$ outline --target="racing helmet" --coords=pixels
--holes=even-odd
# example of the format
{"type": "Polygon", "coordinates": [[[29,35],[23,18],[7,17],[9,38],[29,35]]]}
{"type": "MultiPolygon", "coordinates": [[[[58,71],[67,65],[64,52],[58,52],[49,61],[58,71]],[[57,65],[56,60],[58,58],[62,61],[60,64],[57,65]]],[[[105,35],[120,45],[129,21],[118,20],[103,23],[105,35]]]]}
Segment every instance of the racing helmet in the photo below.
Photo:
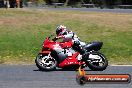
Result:
{"type": "Polygon", "coordinates": [[[59,25],[56,29],[56,34],[57,36],[62,35],[67,31],[66,26],[62,25],[59,25]]]}

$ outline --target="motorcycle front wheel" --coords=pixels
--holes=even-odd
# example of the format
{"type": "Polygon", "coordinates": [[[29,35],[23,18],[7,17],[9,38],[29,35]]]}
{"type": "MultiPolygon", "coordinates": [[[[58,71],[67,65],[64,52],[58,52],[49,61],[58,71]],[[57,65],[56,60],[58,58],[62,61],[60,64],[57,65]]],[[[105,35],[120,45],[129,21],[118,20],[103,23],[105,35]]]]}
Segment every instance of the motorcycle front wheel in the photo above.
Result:
{"type": "Polygon", "coordinates": [[[92,70],[96,71],[100,71],[105,70],[108,65],[108,61],[105,56],[101,53],[96,51],[92,51],[94,52],[90,52],[87,58],[86,63],[88,67],[92,70]]]}
{"type": "Polygon", "coordinates": [[[55,70],[57,65],[57,61],[52,57],[47,56],[49,55],[45,56],[47,55],[38,54],[35,60],[36,65],[40,70],[49,71],[55,70]]]}

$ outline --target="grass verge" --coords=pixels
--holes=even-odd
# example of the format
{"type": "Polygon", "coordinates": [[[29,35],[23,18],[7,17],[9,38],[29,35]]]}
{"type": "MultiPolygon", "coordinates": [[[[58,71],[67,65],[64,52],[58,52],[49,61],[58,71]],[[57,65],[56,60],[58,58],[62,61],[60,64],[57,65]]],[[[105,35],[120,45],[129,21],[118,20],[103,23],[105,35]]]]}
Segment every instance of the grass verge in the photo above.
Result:
{"type": "Polygon", "coordinates": [[[79,36],[81,40],[86,42],[95,41],[102,41],[104,42],[104,46],[103,46],[101,51],[105,54],[108,59],[110,64],[132,64],[132,14],[114,13],[107,13],[91,12],[69,11],[52,11],[46,10],[24,9],[0,9],[0,63],[3,64],[33,64],[34,62],[35,57],[41,48],[42,43],[45,37],[53,33],[55,33],[55,30],[56,26],[61,24],[65,25],[79,36]]]}

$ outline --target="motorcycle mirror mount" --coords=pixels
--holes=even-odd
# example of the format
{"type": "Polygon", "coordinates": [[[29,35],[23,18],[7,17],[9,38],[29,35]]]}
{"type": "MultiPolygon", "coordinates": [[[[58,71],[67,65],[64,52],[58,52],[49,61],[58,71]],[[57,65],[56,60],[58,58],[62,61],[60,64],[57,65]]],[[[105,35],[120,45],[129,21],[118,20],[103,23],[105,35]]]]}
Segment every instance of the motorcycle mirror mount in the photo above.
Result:
{"type": "Polygon", "coordinates": [[[52,34],[47,38],[49,39],[53,36],[55,35],[53,34],[52,34]]]}

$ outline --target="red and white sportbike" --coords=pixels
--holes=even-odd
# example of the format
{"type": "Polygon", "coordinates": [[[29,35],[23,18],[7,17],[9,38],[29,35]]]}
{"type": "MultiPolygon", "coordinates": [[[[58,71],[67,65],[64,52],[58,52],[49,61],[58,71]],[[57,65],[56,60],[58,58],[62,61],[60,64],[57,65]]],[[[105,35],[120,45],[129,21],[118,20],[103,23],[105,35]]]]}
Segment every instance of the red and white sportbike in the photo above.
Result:
{"type": "Polygon", "coordinates": [[[73,49],[72,41],[66,42],[57,42],[50,39],[51,35],[50,37],[48,37],[44,40],[42,49],[37,56],[35,60],[36,65],[40,70],[44,70],[48,71],[57,69],[56,68],[56,67],[61,68],[65,68],[76,69],[81,65],[87,66],[92,70],[105,70],[108,65],[108,62],[104,55],[102,53],[98,52],[101,48],[103,44],[102,42],[92,42],[84,46],[83,49],[85,49],[87,53],[85,53],[85,60],[83,57],[82,60],[78,61],[78,59],[80,55],[80,54],[77,50],[73,49]]]}

